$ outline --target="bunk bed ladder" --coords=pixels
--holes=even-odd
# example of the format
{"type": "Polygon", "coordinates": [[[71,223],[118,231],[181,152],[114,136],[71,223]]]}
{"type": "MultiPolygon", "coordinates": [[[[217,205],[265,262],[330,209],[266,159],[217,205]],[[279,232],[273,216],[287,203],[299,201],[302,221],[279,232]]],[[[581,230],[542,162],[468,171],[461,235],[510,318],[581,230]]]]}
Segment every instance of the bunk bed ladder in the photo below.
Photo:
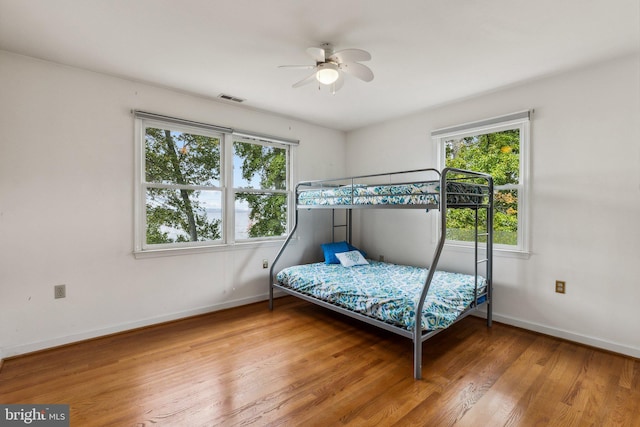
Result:
{"type": "Polygon", "coordinates": [[[491,328],[492,322],[492,312],[493,302],[492,298],[493,280],[493,248],[494,206],[493,194],[494,190],[493,179],[490,177],[488,184],[489,185],[488,192],[489,196],[485,210],[486,212],[486,255],[486,287],[487,309],[487,326],[491,328]]]}
{"type": "Polygon", "coordinates": [[[336,242],[336,229],[340,228],[344,228],[344,238],[347,242],[351,243],[352,233],[352,229],[351,225],[352,221],[352,209],[340,209],[345,212],[344,223],[336,224],[336,216],[335,218],[336,209],[332,209],[332,242],[336,242]]]}
{"type": "MultiPolygon", "coordinates": [[[[474,265],[475,287],[475,299],[474,303],[477,308],[478,304],[478,283],[480,275],[479,266],[484,263],[485,271],[485,276],[487,283],[485,294],[489,304],[491,304],[491,287],[490,283],[491,277],[491,265],[490,261],[491,257],[492,239],[492,234],[488,232],[492,226],[492,204],[490,200],[486,206],[475,209],[475,231],[474,254],[475,261],[474,265]],[[481,228],[479,218],[481,209],[485,211],[485,227],[483,231],[481,228]],[[480,259],[480,251],[484,251],[484,258],[480,259]],[[481,243],[484,243],[484,248],[479,247],[481,243]]],[[[487,324],[490,328],[492,321],[491,310],[487,310],[487,324]]]]}

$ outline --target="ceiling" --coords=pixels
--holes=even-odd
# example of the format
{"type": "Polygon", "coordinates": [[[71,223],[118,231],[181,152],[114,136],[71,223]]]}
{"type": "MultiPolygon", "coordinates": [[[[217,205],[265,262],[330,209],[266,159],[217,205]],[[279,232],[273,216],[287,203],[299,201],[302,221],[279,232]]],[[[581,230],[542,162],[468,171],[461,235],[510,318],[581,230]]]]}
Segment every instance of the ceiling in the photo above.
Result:
{"type": "Polygon", "coordinates": [[[247,100],[243,105],[292,117],[331,128],[347,131],[438,105],[640,51],[640,5],[636,0],[303,0],[0,0],[0,49],[42,59],[215,98],[222,93],[247,100]],[[294,89],[290,86],[310,74],[308,70],[277,68],[284,64],[314,64],[305,49],[328,41],[337,49],[358,48],[371,52],[372,60],[366,63],[376,76],[369,84],[348,76],[342,89],[333,95],[313,84],[294,89]]]}

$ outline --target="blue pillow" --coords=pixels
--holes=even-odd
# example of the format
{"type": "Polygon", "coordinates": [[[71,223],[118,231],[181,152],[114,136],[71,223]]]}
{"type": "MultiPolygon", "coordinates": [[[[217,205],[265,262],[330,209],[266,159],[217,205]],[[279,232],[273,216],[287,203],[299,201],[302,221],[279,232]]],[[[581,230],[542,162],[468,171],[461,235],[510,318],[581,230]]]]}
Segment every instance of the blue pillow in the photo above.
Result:
{"type": "Polygon", "coordinates": [[[350,250],[348,244],[344,241],[340,242],[328,243],[321,245],[324,255],[325,260],[325,264],[340,264],[339,260],[335,256],[336,253],[349,252],[350,250]]]}

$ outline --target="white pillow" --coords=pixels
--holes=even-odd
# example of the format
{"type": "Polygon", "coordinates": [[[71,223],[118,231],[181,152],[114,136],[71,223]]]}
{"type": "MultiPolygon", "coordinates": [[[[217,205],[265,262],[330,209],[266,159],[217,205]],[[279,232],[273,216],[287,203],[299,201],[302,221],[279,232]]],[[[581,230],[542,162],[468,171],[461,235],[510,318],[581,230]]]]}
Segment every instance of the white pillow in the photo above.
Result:
{"type": "Polygon", "coordinates": [[[367,260],[363,257],[360,251],[355,250],[353,251],[338,253],[334,254],[338,259],[343,267],[351,267],[357,265],[364,265],[369,264],[367,260]]]}

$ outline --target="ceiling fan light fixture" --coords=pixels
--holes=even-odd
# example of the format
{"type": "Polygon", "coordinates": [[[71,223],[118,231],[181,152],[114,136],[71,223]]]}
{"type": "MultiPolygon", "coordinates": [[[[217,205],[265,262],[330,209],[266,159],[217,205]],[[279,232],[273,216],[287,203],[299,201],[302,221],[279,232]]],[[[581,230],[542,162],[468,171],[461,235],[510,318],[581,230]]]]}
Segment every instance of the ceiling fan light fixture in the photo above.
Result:
{"type": "Polygon", "coordinates": [[[282,65],[279,67],[287,68],[313,69],[313,72],[309,74],[304,78],[294,83],[291,87],[296,88],[318,81],[318,90],[323,86],[327,86],[331,94],[335,94],[344,84],[344,76],[348,74],[356,78],[365,82],[369,82],[373,80],[374,76],[372,71],[366,66],[360,63],[360,61],[370,61],[371,55],[367,52],[360,49],[345,49],[334,52],[332,46],[324,43],[321,47],[311,47],[307,49],[307,53],[314,59],[316,65],[282,65]]]}
{"type": "Polygon", "coordinates": [[[329,63],[323,63],[318,66],[318,70],[316,74],[316,78],[319,83],[326,85],[330,85],[336,82],[339,77],[339,73],[338,68],[335,64],[329,63]]]}

